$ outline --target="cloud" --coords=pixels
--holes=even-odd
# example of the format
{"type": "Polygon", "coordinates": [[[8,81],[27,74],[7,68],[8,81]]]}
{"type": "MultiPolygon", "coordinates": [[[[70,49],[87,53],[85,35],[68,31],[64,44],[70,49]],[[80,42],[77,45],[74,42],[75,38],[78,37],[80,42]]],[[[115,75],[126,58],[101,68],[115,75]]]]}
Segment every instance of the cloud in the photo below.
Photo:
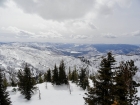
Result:
{"type": "MultiPolygon", "coordinates": [[[[17,10],[18,9],[24,11],[25,14],[27,14],[27,13],[31,15],[35,14],[35,15],[39,16],[44,19],[46,20],[61,21],[71,20],[78,19],[88,19],[90,18],[91,20],[98,17],[104,16],[108,16],[113,14],[115,9],[117,8],[116,4],[121,7],[125,6],[126,5],[130,5],[132,0],[85,0],[87,1],[83,0],[52,0],[54,1],[50,0],[0,0],[2,3],[3,5],[4,1],[8,1],[7,4],[10,2],[14,3],[17,10]]],[[[44,29],[44,26],[40,26],[43,27],[44,29]]],[[[91,28],[93,28],[92,26],[91,28]]]]}
{"type": "Polygon", "coordinates": [[[131,35],[134,36],[140,36],[140,30],[134,32],[132,32],[131,35]]]}
{"type": "Polygon", "coordinates": [[[118,38],[116,36],[109,33],[105,34],[102,36],[105,38],[118,38]]]}
{"type": "Polygon", "coordinates": [[[85,35],[70,35],[70,38],[75,39],[87,39],[89,37],[85,35]]]}
{"type": "Polygon", "coordinates": [[[0,0],[0,6],[5,6],[5,2],[7,2],[7,0],[0,0]]]}
{"type": "MultiPolygon", "coordinates": [[[[47,20],[49,19],[52,20],[60,20],[75,19],[84,18],[90,14],[91,18],[92,18],[97,15],[103,15],[107,16],[113,14],[114,10],[116,4],[121,7],[123,7],[130,6],[132,1],[133,0],[85,0],[87,1],[83,0],[52,0],[54,1],[50,0],[10,0],[8,1],[13,1],[17,6],[25,12],[31,14],[36,14],[47,20]]],[[[4,2],[9,0],[0,0],[0,5],[6,3],[4,2]]]]}
{"type": "Polygon", "coordinates": [[[89,23],[89,25],[91,28],[92,29],[97,29],[95,25],[93,23],[89,23]]]}
{"type": "Polygon", "coordinates": [[[116,0],[116,1],[120,7],[126,7],[124,8],[129,7],[130,7],[131,4],[133,0],[116,0]]]}
{"type": "Polygon", "coordinates": [[[55,31],[51,31],[53,30],[45,32],[41,32],[37,35],[34,35],[33,38],[53,38],[51,39],[56,38],[63,38],[63,36],[59,33],[55,31]]]}
{"type": "Polygon", "coordinates": [[[140,36],[140,30],[136,30],[138,31],[134,31],[129,33],[124,33],[123,36],[130,36],[128,37],[135,36],[140,36]]]}
{"type": "Polygon", "coordinates": [[[54,1],[50,0],[14,0],[18,7],[23,9],[25,12],[33,14],[37,14],[44,18],[45,19],[60,20],[71,19],[80,18],[86,15],[92,8],[94,4],[95,0],[85,0],[87,1],[83,0],[52,0],[54,1]]]}
{"type": "Polygon", "coordinates": [[[18,38],[29,38],[35,35],[36,34],[25,30],[20,29],[16,27],[8,26],[10,27],[3,27],[1,28],[4,32],[5,33],[9,36],[15,37],[18,38]]]}

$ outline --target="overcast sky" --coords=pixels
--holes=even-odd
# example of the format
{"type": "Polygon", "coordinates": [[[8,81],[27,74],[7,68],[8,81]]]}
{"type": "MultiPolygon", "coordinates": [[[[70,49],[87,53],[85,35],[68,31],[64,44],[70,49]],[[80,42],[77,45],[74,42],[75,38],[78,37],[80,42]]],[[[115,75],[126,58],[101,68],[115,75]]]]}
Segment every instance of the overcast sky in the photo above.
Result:
{"type": "Polygon", "coordinates": [[[53,42],[76,43],[113,43],[120,44],[118,43],[131,44],[140,44],[140,0],[0,0],[0,42],[53,42]]]}

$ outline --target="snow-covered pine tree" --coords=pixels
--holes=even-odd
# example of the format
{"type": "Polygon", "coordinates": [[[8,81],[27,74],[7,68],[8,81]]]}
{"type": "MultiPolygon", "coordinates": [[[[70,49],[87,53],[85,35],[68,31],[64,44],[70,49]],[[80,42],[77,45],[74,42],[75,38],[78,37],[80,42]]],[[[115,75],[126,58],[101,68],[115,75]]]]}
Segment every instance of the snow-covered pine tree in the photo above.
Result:
{"type": "Polygon", "coordinates": [[[6,92],[6,88],[4,87],[3,80],[3,76],[1,68],[0,71],[0,105],[11,105],[11,103],[8,92],[6,92]]]}

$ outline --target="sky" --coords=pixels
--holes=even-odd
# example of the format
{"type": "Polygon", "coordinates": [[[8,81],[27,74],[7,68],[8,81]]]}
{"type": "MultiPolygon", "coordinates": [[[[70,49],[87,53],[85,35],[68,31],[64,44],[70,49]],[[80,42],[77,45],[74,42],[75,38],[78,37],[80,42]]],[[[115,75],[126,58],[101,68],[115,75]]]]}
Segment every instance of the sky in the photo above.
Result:
{"type": "Polygon", "coordinates": [[[140,0],[0,0],[0,42],[48,42],[71,43],[81,43],[100,44],[98,43],[105,44],[140,44],[140,0]]]}

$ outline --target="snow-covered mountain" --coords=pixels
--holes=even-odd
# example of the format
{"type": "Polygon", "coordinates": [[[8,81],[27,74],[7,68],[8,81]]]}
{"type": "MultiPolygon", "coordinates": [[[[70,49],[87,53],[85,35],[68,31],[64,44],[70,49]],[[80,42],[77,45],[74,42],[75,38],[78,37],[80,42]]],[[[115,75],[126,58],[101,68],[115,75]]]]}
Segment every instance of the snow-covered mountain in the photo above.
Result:
{"type": "Polygon", "coordinates": [[[73,69],[75,65],[76,66],[78,70],[81,67],[88,67],[88,68],[91,74],[92,73],[98,69],[99,67],[102,56],[106,56],[106,52],[108,51],[112,51],[115,57],[116,61],[121,62],[119,61],[129,60],[133,60],[135,61],[137,66],[140,68],[139,63],[140,65],[140,55],[138,55],[140,51],[140,49],[138,46],[134,45],[108,45],[104,45],[80,44],[71,44],[53,43],[0,43],[0,65],[6,69],[7,70],[8,70],[12,68],[16,70],[18,70],[21,68],[23,68],[23,64],[28,63],[34,69],[40,71],[45,71],[49,69],[53,69],[53,68],[55,64],[58,66],[61,60],[64,60],[66,67],[67,71],[68,70],[70,66],[72,70],[73,69]],[[137,50],[137,54],[136,56],[136,52],[137,50]]]}
{"type": "Polygon", "coordinates": [[[56,63],[57,66],[61,62],[59,61],[64,60],[66,67],[67,67],[75,65],[79,68],[82,63],[81,60],[77,58],[69,56],[65,56],[62,52],[56,49],[51,46],[51,47],[47,45],[34,43],[8,43],[6,44],[1,44],[0,47],[0,65],[1,65],[5,68],[10,68],[8,67],[15,68],[17,70],[21,68],[22,68],[23,63],[27,63],[31,65],[35,68],[42,71],[43,70],[48,70],[50,68],[52,69],[56,63]]]}

